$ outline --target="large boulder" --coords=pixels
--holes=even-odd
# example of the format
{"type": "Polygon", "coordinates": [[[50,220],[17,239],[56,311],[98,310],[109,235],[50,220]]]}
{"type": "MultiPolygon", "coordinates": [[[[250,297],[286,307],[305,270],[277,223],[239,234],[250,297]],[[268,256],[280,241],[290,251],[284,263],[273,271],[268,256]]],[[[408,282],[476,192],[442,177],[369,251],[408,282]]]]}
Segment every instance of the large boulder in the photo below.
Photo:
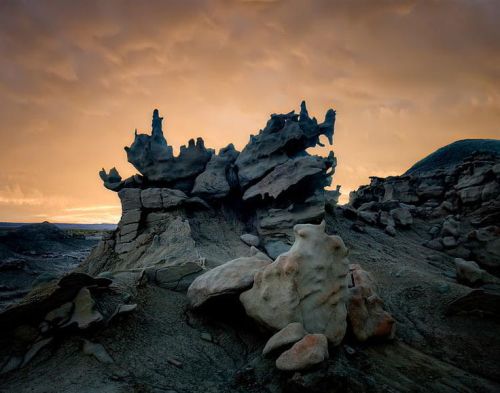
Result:
{"type": "Polygon", "coordinates": [[[248,315],[263,325],[273,330],[279,330],[294,322],[300,322],[309,333],[323,333],[336,346],[344,336],[346,328],[346,306],[348,262],[347,258],[348,250],[340,237],[325,234],[325,222],[319,225],[299,224],[294,227],[295,242],[288,252],[279,256],[274,262],[258,272],[255,277],[253,287],[239,296],[248,315]]]}
{"type": "Polygon", "coordinates": [[[187,293],[190,303],[192,307],[198,307],[202,305],[212,298],[230,294],[236,294],[240,293],[252,285],[256,273],[272,262],[270,258],[254,247],[251,247],[251,252],[249,257],[242,257],[228,262],[222,265],[216,267],[197,277],[190,286],[187,293]]]}

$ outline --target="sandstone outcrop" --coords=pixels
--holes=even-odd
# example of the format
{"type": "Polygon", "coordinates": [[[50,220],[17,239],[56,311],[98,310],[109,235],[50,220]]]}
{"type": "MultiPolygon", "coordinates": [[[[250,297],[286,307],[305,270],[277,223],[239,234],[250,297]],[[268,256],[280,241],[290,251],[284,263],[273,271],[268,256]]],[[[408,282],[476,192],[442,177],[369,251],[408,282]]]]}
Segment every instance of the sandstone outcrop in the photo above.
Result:
{"type": "Polygon", "coordinates": [[[294,322],[300,322],[309,333],[323,333],[335,346],[343,339],[346,328],[346,304],[347,296],[348,250],[340,237],[326,235],[324,221],[321,225],[302,224],[294,226],[295,242],[289,251],[279,256],[276,261],[264,268],[255,275],[253,287],[239,296],[248,315],[263,325],[273,330],[279,330],[294,322]]]}

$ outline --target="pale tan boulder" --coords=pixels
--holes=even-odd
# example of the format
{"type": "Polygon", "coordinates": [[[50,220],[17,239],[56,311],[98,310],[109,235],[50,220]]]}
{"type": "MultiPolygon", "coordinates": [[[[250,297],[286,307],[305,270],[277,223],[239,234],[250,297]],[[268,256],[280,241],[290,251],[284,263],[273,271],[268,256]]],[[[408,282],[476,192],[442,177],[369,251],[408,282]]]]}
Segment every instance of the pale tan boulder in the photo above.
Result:
{"type": "Polygon", "coordinates": [[[350,265],[350,273],[352,286],[349,290],[348,315],[350,326],[355,337],[360,341],[365,341],[370,338],[374,337],[385,338],[392,338],[395,331],[395,321],[390,314],[383,309],[383,300],[375,293],[375,285],[373,280],[369,273],[364,270],[357,264],[350,265]]]}
{"type": "Polygon", "coordinates": [[[195,279],[188,289],[187,295],[192,307],[198,307],[204,304],[208,300],[215,297],[234,293],[238,294],[251,286],[253,282],[255,274],[260,270],[271,263],[272,261],[269,257],[254,247],[251,247],[250,256],[238,258],[234,260],[227,262],[208,271],[195,279]]]}
{"type": "Polygon", "coordinates": [[[289,251],[279,256],[276,261],[256,273],[253,287],[239,296],[248,315],[266,327],[276,331],[282,329],[292,322],[300,322],[309,333],[322,333],[335,345],[339,344],[345,334],[346,326],[347,279],[348,267],[348,250],[339,236],[328,236],[325,232],[325,222],[319,225],[299,224],[294,227],[295,242],[289,251]]]}
{"type": "Polygon", "coordinates": [[[328,359],[329,355],[328,350],[328,341],[325,335],[321,334],[309,334],[292,346],[292,348],[282,353],[276,361],[276,367],[281,370],[286,371],[295,371],[308,369],[328,359]]]}

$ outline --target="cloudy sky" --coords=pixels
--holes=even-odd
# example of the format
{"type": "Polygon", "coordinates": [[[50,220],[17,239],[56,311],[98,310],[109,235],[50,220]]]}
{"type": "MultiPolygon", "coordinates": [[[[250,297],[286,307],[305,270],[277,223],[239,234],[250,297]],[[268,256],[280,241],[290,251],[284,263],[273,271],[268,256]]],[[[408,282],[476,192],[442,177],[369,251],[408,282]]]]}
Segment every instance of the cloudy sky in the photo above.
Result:
{"type": "Polygon", "coordinates": [[[493,0],[457,1],[278,1],[266,0],[216,1],[107,1],[0,0],[0,221],[117,222],[120,212],[117,195],[104,189],[98,176],[99,168],[117,166],[123,176],[134,173],[122,147],[131,143],[134,129],[149,132],[152,109],[157,107],[165,118],[167,140],[177,149],[191,137],[202,136],[209,147],[219,148],[232,142],[241,150],[251,134],[264,127],[270,113],[298,110],[301,99],[307,100],[309,113],[321,119],[329,107],[337,109],[337,124],[333,149],[339,160],[333,184],[341,184],[345,193],[369,181],[367,177],[399,174],[434,149],[461,138],[500,138],[500,2],[493,0]]]}

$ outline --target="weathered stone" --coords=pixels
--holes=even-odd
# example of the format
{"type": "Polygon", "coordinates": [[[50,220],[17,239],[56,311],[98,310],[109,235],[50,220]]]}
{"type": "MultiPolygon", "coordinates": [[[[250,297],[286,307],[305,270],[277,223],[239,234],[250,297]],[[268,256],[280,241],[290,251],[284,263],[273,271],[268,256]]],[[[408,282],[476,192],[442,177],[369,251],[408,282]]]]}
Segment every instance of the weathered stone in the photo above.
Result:
{"type": "Polygon", "coordinates": [[[475,203],[480,201],[481,199],[482,187],[480,186],[473,186],[475,187],[470,187],[462,189],[458,193],[461,201],[465,204],[475,203]]]}
{"type": "Polygon", "coordinates": [[[483,276],[484,270],[479,267],[474,261],[467,261],[461,258],[456,258],[455,263],[457,274],[457,279],[462,282],[469,284],[476,284],[482,280],[483,276]]]}
{"type": "Polygon", "coordinates": [[[99,174],[103,182],[105,187],[113,191],[119,191],[123,185],[122,179],[117,170],[114,166],[109,172],[109,175],[104,168],[99,172],[99,174]]]}
{"type": "Polygon", "coordinates": [[[451,236],[446,236],[442,238],[442,243],[444,247],[448,249],[453,248],[457,246],[457,242],[455,238],[451,236]]]}
{"type": "Polygon", "coordinates": [[[163,288],[174,290],[186,290],[192,282],[202,270],[202,269],[199,263],[191,262],[187,262],[182,265],[146,269],[148,280],[163,288]]]}
{"type": "Polygon", "coordinates": [[[124,188],[118,192],[119,197],[122,205],[122,211],[124,212],[130,210],[137,209],[141,209],[142,206],[141,201],[141,190],[134,188],[124,188]]]}
{"type": "Polygon", "coordinates": [[[377,212],[363,211],[358,211],[358,215],[362,220],[371,225],[376,225],[378,221],[379,217],[379,215],[377,212]]]}
{"type": "Polygon", "coordinates": [[[153,112],[152,135],[136,134],[133,144],[125,149],[127,153],[128,161],[134,165],[148,180],[152,181],[168,183],[183,183],[182,187],[191,188],[195,177],[203,172],[214,151],[205,148],[203,140],[199,137],[196,142],[192,139],[189,141],[188,146],[181,146],[179,157],[174,157],[173,150],[164,137],[162,129],[162,119],[159,115],[157,110],[153,112]]]}
{"type": "Polygon", "coordinates": [[[153,209],[160,209],[163,207],[162,198],[162,193],[160,188],[149,188],[141,191],[141,201],[144,208],[153,209]]]}
{"type": "Polygon", "coordinates": [[[372,277],[358,265],[350,265],[350,271],[351,279],[353,286],[349,288],[348,317],[354,336],[360,341],[365,341],[370,338],[375,337],[391,338],[394,334],[395,327],[394,320],[383,308],[383,302],[378,296],[375,291],[375,286],[372,277]]]}
{"type": "Polygon", "coordinates": [[[346,306],[348,261],[346,257],[349,252],[339,236],[328,236],[324,231],[325,223],[319,225],[303,224],[294,226],[295,242],[290,251],[281,255],[271,264],[267,266],[256,274],[253,287],[239,296],[248,315],[263,325],[274,330],[279,330],[293,322],[300,322],[309,333],[324,333],[334,345],[338,344],[344,336],[346,327],[346,306]]]}
{"type": "Polygon", "coordinates": [[[495,199],[499,194],[500,196],[500,181],[498,180],[494,180],[484,185],[482,189],[481,196],[481,200],[483,201],[487,201],[493,199],[495,199]]]}
{"type": "Polygon", "coordinates": [[[172,189],[164,188],[160,190],[163,203],[163,208],[166,209],[174,208],[180,205],[188,199],[187,195],[183,191],[172,189]]]}
{"type": "Polygon", "coordinates": [[[308,369],[328,359],[329,355],[328,350],[328,341],[324,334],[308,334],[298,342],[292,346],[292,348],[284,352],[276,361],[276,367],[281,370],[286,371],[295,371],[308,369]]]}
{"type": "Polygon", "coordinates": [[[67,322],[70,318],[72,314],[73,310],[73,306],[74,306],[72,302],[68,302],[55,309],[51,311],[45,316],[45,320],[49,322],[54,325],[62,325],[67,322]]]}
{"type": "Polygon", "coordinates": [[[395,222],[389,212],[385,211],[381,211],[379,215],[379,221],[381,225],[385,227],[390,226],[395,227],[395,222]]]}
{"type": "Polygon", "coordinates": [[[264,129],[256,136],[251,136],[250,140],[238,157],[235,163],[238,169],[238,176],[241,187],[246,188],[257,180],[263,177],[275,167],[288,161],[290,157],[318,144],[320,135],[326,135],[331,145],[333,140],[335,117],[335,111],[330,109],[326,114],[324,122],[318,125],[315,119],[310,119],[305,108],[305,101],[301,105],[301,111],[300,120],[293,112],[279,115],[273,114],[264,129]]]}
{"type": "Polygon", "coordinates": [[[413,223],[413,218],[411,213],[409,209],[404,207],[400,207],[392,210],[390,212],[391,217],[393,218],[396,224],[403,227],[407,227],[413,223]]]}
{"type": "Polygon", "coordinates": [[[94,309],[95,303],[88,289],[86,288],[82,288],[74,300],[74,307],[72,315],[70,319],[64,326],[69,326],[74,324],[80,329],[86,329],[91,325],[99,322],[103,320],[103,317],[100,312],[94,309]]]}
{"type": "Polygon", "coordinates": [[[109,364],[114,363],[113,359],[102,345],[98,343],[94,343],[88,340],[84,339],[83,342],[83,346],[82,350],[84,354],[95,357],[99,362],[109,364]]]}
{"type": "Polygon", "coordinates": [[[425,243],[425,246],[434,250],[438,251],[442,251],[444,248],[442,241],[442,239],[438,238],[434,239],[433,239],[425,243]]]}
{"type": "Polygon", "coordinates": [[[234,145],[231,144],[220,150],[218,155],[213,155],[204,170],[196,179],[191,193],[212,198],[221,198],[227,196],[233,186],[237,184],[230,184],[232,167],[239,153],[235,150],[234,145]]]}
{"type": "Polygon", "coordinates": [[[250,257],[243,257],[227,262],[208,271],[202,275],[196,278],[189,288],[187,294],[192,307],[199,307],[212,298],[229,294],[236,294],[241,292],[250,287],[253,283],[255,274],[273,261],[267,257],[267,256],[252,246],[250,257]]]}
{"type": "Polygon", "coordinates": [[[261,238],[264,238],[266,244],[276,240],[288,243],[288,240],[293,240],[293,231],[292,229],[295,224],[308,223],[318,223],[324,218],[325,212],[324,196],[322,192],[318,191],[301,203],[297,202],[291,204],[287,207],[282,209],[257,209],[257,223],[256,221],[257,230],[261,238]]]}
{"type": "Polygon", "coordinates": [[[46,337],[48,338],[43,338],[33,344],[26,354],[25,354],[22,362],[19,366],[19,367],[23,367],[31,361],[41,349],[47,346],[53,339],[53,337],[46,337]]]}
{"type": "Polygon", "coordinates": [[[265,198],[268,197],[276,199],[286,192],[291,190],[299,185],[303,181],[309,178],[323,174],[320,178],[320,189],[329,184],[328,179],[332,172],[327,173],[328,169],[336,166],[336,160],[332,154],[327,158],[316,156],[308,156],[298,157],[292,160],[288,160],[284,163],[275,167],[272,171],[256,184],[247,189],[243,196],[243,200],[248,200],[257,197],[265,198]]]}
{"type": "Polygon", "coordinates": [[[138,224],[141,218],[142,210],[138,209],[133,209],[123,212],[123,213],[119,223],[119,227],[121,228],[129,224],[138,224]]]}
{"type": "Polygon", "coordinates": [[[500,311],[500,294],[496,292],[479,289],[475,289],[467,294],[456,299],[449,304],[448,305],[446,311],[446,315],[465,314],[478,314],[482,317],[487,316],[495,319],[499,319],[500,311]]]}
{"type": "Polygon", "coordinates": [[[307,333],[301,323],[294,322],[296,323],[291,323],[281,330],[272,336],[267,342],[262,352],[264,356],[266,356],[281,350],[287,349],[292,345],[303,338],[307,333]]]}
{"type": "Polygon", "coordinates": [[[474,174],[472,175],[468,175],[461,178],[459,180],[456,186],[456,188],[460,190],[460,189],[469,188],[473,186],[476,186],[480,184],[484,181],[484,175],[482,174],[474,174]]]}
{"type": "Polygon", "coordinates": [[[444,188],[442,186],[436,185],[427,186],[427,185],[422,184],[416,189],[416,194],[422,199],[434,198],[438,198],[442,196],[444,192],[444,188]]]}
{"type": "Polygon", "coordinates": [[[123,225],[119,225],[119,233],[120,237],[123,237],[132,233],[134,234],[134,238],[136,237],[138,229],[139,229],[139,222],[134,222],[127,224],[123,225]]]}
{"type": "Polygon", "coordinates": [[[452,217],[447,217],[445,221],[444,221],[440,232],[442,236],[447,236],[458,237],[460,233],[460,222],[455,219],[452,217]]]}
{"type": "Polygon", "coordinates": [[[500,175],[500,163],[497,164],[492,167],[492,171],[496,176],[500,175]]]}
{"type": "Polygon", "coordinates": [[[258,247],[260,242],[259,238],[258,236],[246,233],[246,234],[241,235],[240,238],[244,243],[250,246],[258,247]]]}
{"type": "Polygon", "coordinates": [[[391,236],[396,236],[396,230],[394,226],[392,225],[387,225],[385,228],[385,232],[391,236]]]}

